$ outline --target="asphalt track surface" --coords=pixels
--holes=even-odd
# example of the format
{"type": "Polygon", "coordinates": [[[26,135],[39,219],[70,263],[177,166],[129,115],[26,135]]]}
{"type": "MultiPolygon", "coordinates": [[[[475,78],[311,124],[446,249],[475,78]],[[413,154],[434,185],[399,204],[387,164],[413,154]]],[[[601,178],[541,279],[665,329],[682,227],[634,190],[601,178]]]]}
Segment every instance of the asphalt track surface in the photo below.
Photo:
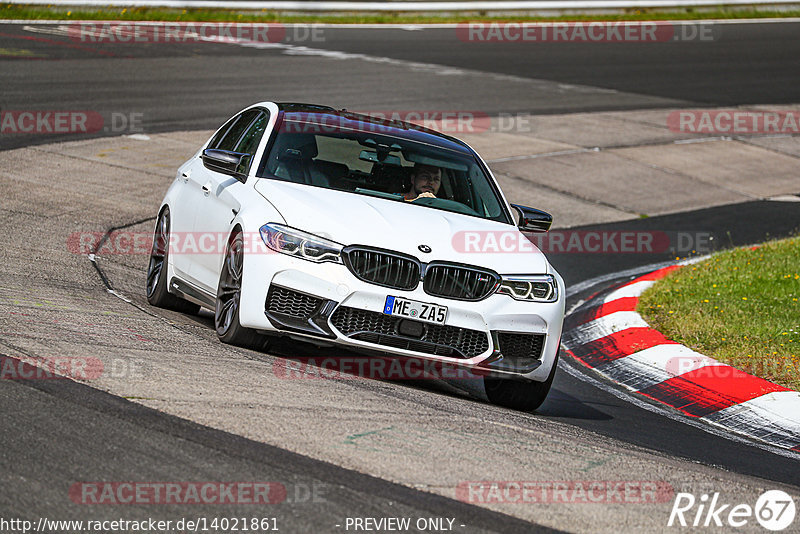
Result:
{"type": "MultiPolygon", "coordinates": [[[[97,111],[108,119],[111,113],[138,114],[146,132],[214,129],[244,104],[267,99],[282,101],[313,101],[358,110],[437,110],[457,108],[495,115],[502,113],[547,113],[675,107],[709,107],[796,102],[799,77],[796,58],[800,57],[800,22],[783,23],[725,24],[702,23],[712,39],[647,43],[555,43],[525,42],[482,43],[461,41],[454,28],[418,30],[386,29],[321,28],[315,35],[306,27],[289,27],[278,48],[271,43],[254,47],[207,43],[92,43],[69,34],[69,24],[49,27],[0,24],[1,73],[3,84],[0,107],[5,110],[56,109],[97,111]],[[374,60],[360,64],[330,60],[330,53],[367,55],[374,60]],[[418,64],[417,75],[408,75],[408,61],[418,64]],[[448,73],[448,68],[468,71],[460,74],[448,73]]],[[[70,138],[59,134],[29,135],[22,134],[0,137],[0,149],[70,138]]]]}
{"type": "MultiPolygon", "coordinates": [[[[214,128],[245,103],[267,98],[314,101],[352,108],[442,109],[442,102],[466,102],[462,107],[493,113],[580,111],[650,107],[785,103],[797,101],[800,28],[792,23],[726,26],[718,42],[645,45],[536,45],[523,54],[519,44],[479,47],[457,41],[448,30],[428,30],[424,33],[399,30],[326,30],[326,41],[301,46],[461,68],[501,75],[483,87],[451,83],[429,87],[426,82],[446,76],[406,77],[390,64],[364,78],[352,69],[343,70],[313,55],[287,56],[284,49],[267,50],[227,45],[79,45],[63,37],[27,31],[16,25],[0,25],[0,50],[29,50],[41,59],[0,58],[3,109],[88,109],[106,113],[142,113],[147,132],[214,128]],[[613,91],[558,92],[552,89],[561,84],[581,84],[613,91]],[[528,85],[519,79],[545,80],[528,85]]],[[[72,513],[62,497],[75,480],[285,480],[289,488],[312,487],[315,481],[337,489],[326,493],[324,502],[291,502],[279,512],[288,532],[330,530],[346,516],[394,515],[456,517],[472,531],[534,531],[537,526],[510,516],[423,492],[173,417],[73,382],[29,381],[2,383],[0,406],[9,417],[0,418],[3,469],[0,508],[4,517],[34,517],[72,513]]],[[[558,372],[551,394],[538,416],[675,457],[745,475],[798,487],[800,462],[745,443],[731,441],[643,409],[567,373],[558,372]]],[[[797,232],[800,204],[759,201],[594,227],[604,229],[709,231],[730,247],[797,232]]],[[[571,285],[619,271],[674,259],[667,255],[554,255],[550,259],[571,285]]],[[[0,137],[1,149],[57,141],[59,136],[20,136],[0,137]]],[[[401,386],[399,395],[428,400],[444,395],[439,389],[401,386]]],[[[610,279],[571,296],[568,306],[589,294],[627,279],[610,279]]],[[[85,513],[95,519],[116,517],[119,510],[94,507],[85,513]]],[[[454,418],[483,411],[484,405],[458,406],[449,414],[454,418]]],[[[220,508],[198,506],[191,509],[191,515],[220,515],[220,508]]],[[[129,518],[153,516],[148,509],[133,506],[125,512],[129,518]]],[[[159,509],[161,518],[186,516],[185,509],[159,509]]],[[[172,315],[174,321],[196,324],[200,319],[172,315]]],[[[374,384],[357,382],[353,393],[374,384]]],[[[249,511],[225,508],[225,515],[249,511]]]]}

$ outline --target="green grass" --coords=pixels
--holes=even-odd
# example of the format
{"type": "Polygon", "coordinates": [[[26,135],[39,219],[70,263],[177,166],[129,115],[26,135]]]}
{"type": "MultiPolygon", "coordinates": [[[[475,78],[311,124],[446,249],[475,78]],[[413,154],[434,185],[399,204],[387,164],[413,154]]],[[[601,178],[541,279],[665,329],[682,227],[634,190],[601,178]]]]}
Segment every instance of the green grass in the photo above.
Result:
{"type": "Polygon", "coordinates": [[[635,10],[622,14],[540,16],[526,15],[497,17],[479,13],[424,14],[399,12],[372,14],[348,13],[318,14],[289,13],[275,11],[259,10],[190,9],[186,10],[161,8],[112,8],[92,9],[55,6],[35,6],[0,3],[0,19],[39,20],[126,20],[130,21],[239,22],[324,23],[340,24],[349,23],[368,23],[372,24],[391,23],[413,24],[418,23],[448,23],[474,21],[507,21],[511,22],[532,21],[656,20],[686,20],[791,17],[800,17],[800,10],[786,11],[743,9],[734,9],[723,6],[707,10],[682,9],[662,12],[657,11],[635,10]]]}
{"type": "Polygon", "coordinates": [[[638,311],[652,327],[664,333],[666,337],[746,372],[800,391],[800,237],[789,239],[769,242],[755,249],[745,248],[722,252],[700,263],[678,269],[646,291],[639,300],[638,311]]]}

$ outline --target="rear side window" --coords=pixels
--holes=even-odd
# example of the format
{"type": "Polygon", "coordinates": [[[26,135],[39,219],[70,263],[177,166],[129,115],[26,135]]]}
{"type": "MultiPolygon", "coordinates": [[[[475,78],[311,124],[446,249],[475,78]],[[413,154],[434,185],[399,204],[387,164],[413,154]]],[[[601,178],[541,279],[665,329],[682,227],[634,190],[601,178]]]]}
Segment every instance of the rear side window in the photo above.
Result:
{"type": "Polygon", "coordinates": [[[221,150],[233,151],[244,133],[253,121],[261,112],[257,109],[251,109],[240,114],[238,118],[228,129],[216,146],[210,146],[210,148],[215,148],[221,150]]]}

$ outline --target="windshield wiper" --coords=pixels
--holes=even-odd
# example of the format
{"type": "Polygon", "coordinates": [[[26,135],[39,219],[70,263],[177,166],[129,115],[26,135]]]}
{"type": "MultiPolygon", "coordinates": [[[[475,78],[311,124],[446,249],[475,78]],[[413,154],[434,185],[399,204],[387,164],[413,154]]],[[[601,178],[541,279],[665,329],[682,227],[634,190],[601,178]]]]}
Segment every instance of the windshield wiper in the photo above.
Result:
{"type": "Polygon", "coordinates": [[[359,194],[392,200],[399,201],[403,201],[405,196],[401,193],[390,193],[374,190],[362,188],[356,188],[354,192],[359,194]]]}

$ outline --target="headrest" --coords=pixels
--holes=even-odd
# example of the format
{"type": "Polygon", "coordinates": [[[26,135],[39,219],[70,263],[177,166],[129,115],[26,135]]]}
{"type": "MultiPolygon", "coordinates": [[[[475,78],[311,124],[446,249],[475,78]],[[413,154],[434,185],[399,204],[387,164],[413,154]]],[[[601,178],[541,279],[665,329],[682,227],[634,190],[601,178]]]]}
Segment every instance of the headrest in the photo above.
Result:
{"type": "Polygon", "coordinates": [[[279,158],[286,156],[292,157],[290,154],[307,159],[315,158],[318,154],[318,150],[315,138],[313,135],[297,133],[283,133],[279,138],[279,145],[277,154],[279,158]]]}

